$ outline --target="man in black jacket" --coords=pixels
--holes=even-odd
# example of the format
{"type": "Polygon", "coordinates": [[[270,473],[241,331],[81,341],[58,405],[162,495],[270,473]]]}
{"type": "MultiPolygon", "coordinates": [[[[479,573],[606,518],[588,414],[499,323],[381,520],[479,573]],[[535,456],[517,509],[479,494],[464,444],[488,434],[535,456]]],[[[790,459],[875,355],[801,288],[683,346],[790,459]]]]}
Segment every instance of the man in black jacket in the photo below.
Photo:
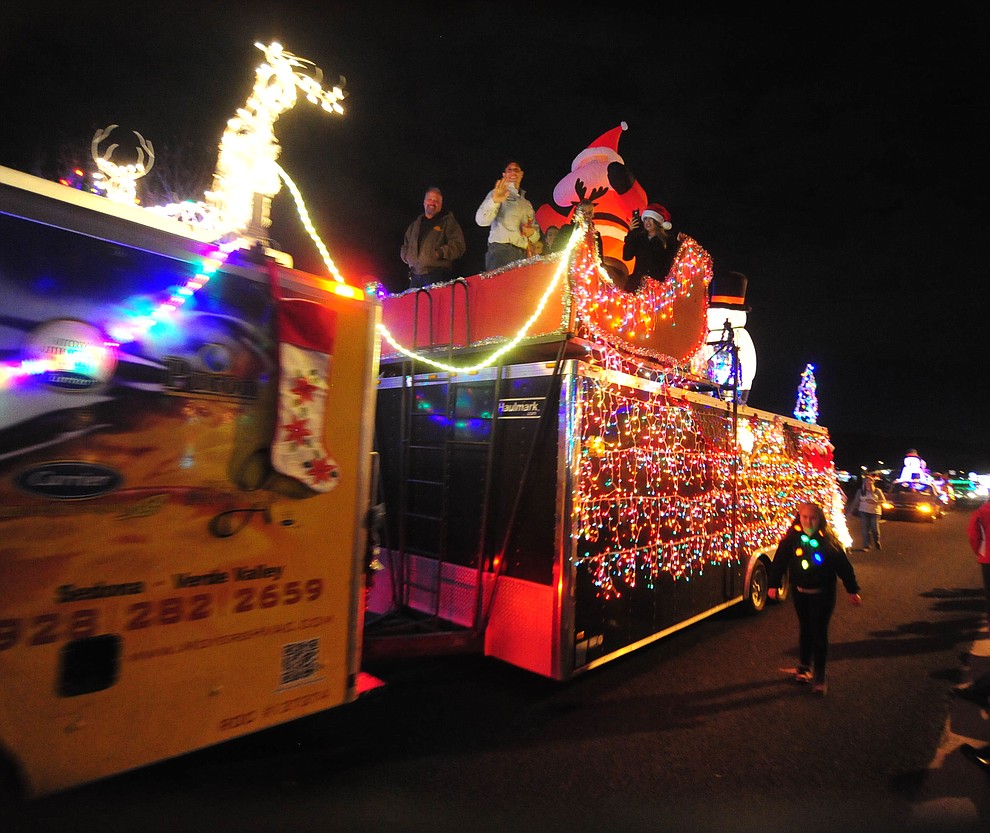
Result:
{"type": "Polygon", "coordinates": [[[432,186],[426,190],[423,203],[424,213],[415,219],[406,230],[400,253],[401,258],[409,267],[410,286],[416,288],[451,280],[453,276],[453,263],[464,254],[466,247],[463,231],[452,213],[443,209],[443,197],[439,187],[432,186]]]}

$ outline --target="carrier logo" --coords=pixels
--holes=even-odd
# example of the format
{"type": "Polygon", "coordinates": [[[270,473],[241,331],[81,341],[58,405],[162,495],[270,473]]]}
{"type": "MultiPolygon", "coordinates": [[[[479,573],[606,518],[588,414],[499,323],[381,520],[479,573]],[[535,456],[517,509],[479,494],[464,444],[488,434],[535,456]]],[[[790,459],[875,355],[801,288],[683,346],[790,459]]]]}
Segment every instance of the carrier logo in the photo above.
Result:
{"type": "Polygon", "coordinates": [[[85,462],[55,462],[25,470],[18,475],[15,482],[21,489],[37,495],[53,499],[82,499],[100,496],[116,490],[123,481],[122,475],[114,469],[85,462]]]}
{"type": "Polygon", "coordinates": [[[498,418],[537,418],[541,416],[544,399],[540,397],[532,397],[528,398],[510,399],[499,400],[498,407],[498,418]]]}
{"type": "Polygon", "coordinates": [[[87,391],[108,381],[112,376],[117,364],[116,344],[108,340],[98,328],[81,321],[70,319],[57,319],[42,323],[26,336],[24,352],[27,360],[24,365],[40,376],[46,384],[64,391],[87,391]]]}

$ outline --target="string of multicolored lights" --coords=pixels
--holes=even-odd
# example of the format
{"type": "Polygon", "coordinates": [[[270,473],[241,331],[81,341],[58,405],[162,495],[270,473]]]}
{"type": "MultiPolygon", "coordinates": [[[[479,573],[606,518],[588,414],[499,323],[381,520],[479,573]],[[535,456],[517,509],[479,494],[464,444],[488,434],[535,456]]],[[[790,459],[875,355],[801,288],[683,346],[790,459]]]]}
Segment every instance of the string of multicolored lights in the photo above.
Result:
{"type": "Polygon", "coordinates": [[[112,355],[119,347],[118,342],[106,341],[101,344],[82,345],[76,348],[68,348],[44,357],[24,359],[0,364],[0,390],[6,389],[31,378],[57,373],[92,375],[93,369],[106,363],[108,354],[112,355]]]}
{"type": "MultiPolygon", "coordinates": [[[[583,330],[582,335],[595,343],[608,345],[624,353],[647,357],[668,366],[677,365],[677,360],[637,343],[648,339],[659,323],[674,320],[676,301],[689,298],[694,290],[706,293],[713,276],[712,260],[708,252],[690,237],[684,236],[668,276],[664,281],[646,279],[635,293],[626,292],[613,287],[610,280],[603,280],[605,274],[590,244],[582,248],[574,263],[572,290],[578,306],[578,321],[583,330]],[[610,328],[601,326],[606,320],[610,328]]],[[[706,328],[699,328],[691,355],[702,348],[706,335],[706,328]]],[[[586,224],[585,235],[591,230],[586,224]]]]}
{"type": "Polygon", "coordinates": [[[91,375],[93,369],[105,363],[107,355],[117,350],[121,344],[131,343],[145,334],[157,325],[169,322],[180,308],[202,288],[223,265],[231,254],[242,246],[243,240],[233,240],[219,246],[207,254],[194,274],[167,292],[165,297],[148,314],[132,314],[106,323],[105,328],[109,339],[100,344],[81,344],[59,350],[43,357],[34,357],[0,364],[0,390],[27,379],[57,372],[91,375]]]}
{"type": "MultiPolygon", "coordinates": [[[[615,374],[581,378],[578,391],[580,459],[574,498],[578,568],[586,570],[604,598],[613,598],[642,581],[651,587],[662,573],[684,581],[739,558],[739,554],[772,547],[786,528],[799,501],[810,499],[834,510],[837,492],[827,436],[775,420],[747,418],[737,433],[728,408],[689,400],[671,386],[683,372],[673,358],[637,346],[659,323],[672,320],[676,301],[711,282],[712,267],[710,255],[690,237],[683,241],[668,281],[647,280],[637,293],[621,293],[621,302],[607,306],[609,330],[599,325],[612,286],[588,241],[593,227],[581,217],[583,233],[574,233],[532,315],[510,338],[480,362],[466,368],[440,362],[401,346],[382,324],[378,332],[397,351],[444,372],[472,372],[493,365],[525,338],[552,296],[565,281],[576,309],[579,335],[595,345],[588,361],[615,374]],[[620,373],[632,373],[647,397],[620,381],[620,373]]],[[[300,62],[275,44],[265,50],[270,69],[260,68],[254,96],[227,127],[251,118],[270,128],[280,113],[293,106],[300,62]],[[266,73],[285,76],[270,88],[261,83],[266,73]]],[[[298,188],[276,162],[270,144],[262,154],[254,143],[250,148],[227,146],[218,165],[216,184],[226,187],[239,184],[230,172],[251,157],[268,165],[255,168],[250,194],[275,194],[279,184],[269,181],[273,173],[290,188],[303,224],[338,284],[345,283],[312,224],[298,188]]],[[[123,343],[169,317],[207,283],[236,245],[207,258],[201,270],[168,296],[151,314],[116,324],[110,335],[123,343]]],[[[339,113],[340,88],[325,94],[314,79],[308,97],[339,113]]],[[[210,194],[213,206],[228,214],[244,195],[237,193],[210,194]]],[[[694,353],[704,344],[705,328],[700,327],[694,353]]],[[[13,377],[13,368],[0,381],[13,377]]]]}
{"type": "Polygon", "coordinates": [[[138,315],[122,320],[113,322],[108,325],[108,333],[120,343],[127,343],[135,340],[158,324],[168,322],[179,308],[185,305],[220,269],[232,253],[244,245],[245,241],[237,239],[220,245],[206,257],[196,272],[180,285],[167,292],[167,298],[161,302],[148,315],[138,315]]]}
{"type": "MultiPolygon", "coordinates": [[[[674,318],[674,302],[690,295],[692,284],[706,290],[712,275],[711,258],[703,248],[690,238],[685,238],[675,260],[670,279],[662,282],[647,279],[638,293],[630,293],[614,288],[587,239],[593,228],[590,221],[578,216],[581,230],[571,235],[552,277],[531,316],[498,348],[472,366],[459,366],[432,358],[399,343],[385,325],[379,325],[379,334],[397,352],[438,370],[457,373],[470,373],[492,366],[525,339],[553,294],[568,276],[566,287],[577,307],[579,334],[605,348],[611,347],[630,352],[630,359],[637,354],[670,366],[678,364],[674,358],[635,345],[638,339],[651,333],[657,322],[674,318]],[[613,302],[608,306],[622,317],[612,320],[614,335],[596,325],[607,296],[613,302]],[[704,277],[699,283],[696,278],[699,273],[704,277]]],[[[693,353],[702,347],[706,331],[700,329],[693,353]]],[[[617,358],[621,353],[614,353],[611,358],[617,358]]]]}
{"type": "MultiPolygon", "coordinates": [[[[581,447],[574,499],[576,566],[586,571],[604,599],[615,598],[642,581],[650,588],[662,573],[685,581],[740,558],[741,553],[772,550],[790,524],[799,503],[809,499],[825,507],[841,537],[847,536],[826,432],[757,416],[744,416],[734,434],[731,410],[714,399],[709,403],[690,401],[673,386],[684,372],[671,357],[632,355],[627,341],[648,330],[654,319],[649,304],[655,304],[661,318],[671,315],[677,292],[687,292],[692,270],[701,270],[710,281],[711,261],[702,248],[688,241],[670,287],[657,291],[658,283],[649,280],[645,297],[630,296],[630,310],[611,334],[594,325],[601,300],[592,290],[602,278],[590,245],[572,251],[576,233],[543,299],[557,286],[567,268],[581,334],[596,343],[588,362],[607,371],[596,378],[583,377],[579,389],[579,425],[575,436],[581,447]],[[634,376],[636,390],[622,383],[624,373],[634,376]],[[737,505],[734,531],[731,510],[737,505]]],[[[502,352],[469,369],[424,359],[440,370],[463,371],[489,366],[502,352]]],[[[386,330],[383,334],[392,347],[419,360],[425,358],[399,346],[386,330]]],[[[526,334],[525,326],[511,340],[512,347],[526,334]]],[[[696,348],[700,350],[705,334],[701,330],[696,348]]]]}
{"type": "Polygon", "coordinates": [[[849,538],[842,519],[841,500],[831,463],[831,447],[825,432],[775,420],[746,416],[735,439],[730,409],[689,400],[662,382],[648,398],[607,379],[582,379],[579,434],[581,449],[575,501],[577,566],[586,571],[603,599],[616,598],[642,581],[650,588],[663,572],[675,579],[690,580],[712,566],[729,564],[743,553],[772,550],[789,524],[799,503],[809,499],[824,506],[841,538],[849,538]],[[734,531],[731,514],[734,501],[737,506],[734,531]]]}

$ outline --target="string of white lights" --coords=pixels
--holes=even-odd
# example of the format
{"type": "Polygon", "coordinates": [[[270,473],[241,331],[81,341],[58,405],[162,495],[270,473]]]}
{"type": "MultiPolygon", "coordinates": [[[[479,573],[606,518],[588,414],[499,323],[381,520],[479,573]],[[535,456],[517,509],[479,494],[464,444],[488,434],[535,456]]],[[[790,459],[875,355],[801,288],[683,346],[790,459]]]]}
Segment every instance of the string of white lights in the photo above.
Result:
{"type": "MultiPolygon", "coordinates": [[[[568,266],[571,253],[581,235],[576,233],[571,235],[552,278],[533,312],[512,339],[501,346],[480,363],[465,367],[457,366],[438,361],[418,353],[404,346],[398,342],[384,324],[378,324],[378,332],[396,351],[408,357],[442,371],[457,373],[472,373],[493,365],[502,356],[514,348],[527,334],[539,317],[549,301],[555,288],[559,285],[568,266]]],[[[333,278],[340,283],[347,283],[330,256],[329,252],[312,223],[300,190],[285,171],[276,163],[279,174],[293,196],[301,222],[319,251],[324,262],[333,278]]]]}
{"type": "Polygon", "coordinates": [[[545,308],[553,292],[561,281],[569,263],[571,253],[580,237],[579,233],[573,233],[565,249],[555,272],[534,311],[512,339],[493,352],[480,363],[465,367],[460,367],[435,360],[407,348],[398,343],[383,323],[378,325],[379,334],[397,351],[408,357],[442,371],[457,373],[472,373],[493,365],[500,358],[515,347],[526,336],[545,308]]]}
{"type": "Polygon", "coordinates": [[[334,280],[340,283],[347,283],[333,261],[327,248],[314,227],[300,191],[294,182],[279,164],[275,163],[279,175],[288,188],[295,202],[300,219],[305,229],[319,251],[324,263],[334,280]]]}

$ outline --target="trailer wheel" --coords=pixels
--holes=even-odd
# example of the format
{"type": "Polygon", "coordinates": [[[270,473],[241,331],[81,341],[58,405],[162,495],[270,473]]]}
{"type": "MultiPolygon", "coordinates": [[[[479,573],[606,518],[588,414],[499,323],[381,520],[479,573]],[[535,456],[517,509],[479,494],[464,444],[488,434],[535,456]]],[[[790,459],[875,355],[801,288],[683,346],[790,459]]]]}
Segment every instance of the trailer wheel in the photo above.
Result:
{"type": "Polygon", "coordinates": [[[766,566],[762,560],[758,558],[753,565],[746,596],[746,607],[750,612],[757,613],[763,610],[767,602],[768,578],[766,566]]]}

